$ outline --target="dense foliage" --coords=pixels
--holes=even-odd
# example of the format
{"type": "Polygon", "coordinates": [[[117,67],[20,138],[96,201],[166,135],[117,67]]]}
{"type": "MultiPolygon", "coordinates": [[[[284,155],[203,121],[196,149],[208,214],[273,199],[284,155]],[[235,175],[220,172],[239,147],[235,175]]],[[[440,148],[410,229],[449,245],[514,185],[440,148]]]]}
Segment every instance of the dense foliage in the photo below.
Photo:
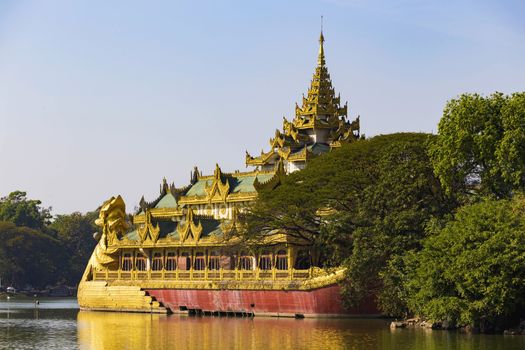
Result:
{"type": "Polygon", "coordinates": [[[39,230],[44,229],[46,225],[50,223],[51,216],[50,212],[51,208],[40,208],[41,201],[37,200],[30,200],[26,198],[26,192],[16,191],[9,194],[8,196],[0,198],[0,221],[5,221],[14,223],[17,226],[23,226],[39,230]]]}
{"type": "Polygon", "coordinates": [[[380,309],[387,314],[398,316],[416,315],[424,318],[461,326],[468,325],[486,330],[495,329],[525,310],[525,278],[524,198],[520,195],[525,189],[525,93],[516,93],[509,96],[497,93],[487,97],[474,94],[464,94],[446,104],[437,136],[421,134],[401,134],[385,135],[359,141],[311,161],[305,170],[287,176],[277,189],[263,193],[245,217],[245,243],[254,242],[260,233],[271,235],[283,228],[290,235],[322,249],[325,266],[346,266],[347,280],[342,284],[346,302],[353,305],[367,295],[374,295],[380,309]]]}
{"type": "Polygon", "coordinates": [[[448,102],[444,110],[443,116],[439,124],[439,136],[432,144],[430,148],[430,154],[434,168],[442,183],[450,191],[463,188],[465,193],[472,193],[484,195],[493,195],[499,198],[508,198],[516,188],[524,189],[525,183],[525,93],[516,93],[508,97],[500,93],[496,93],[488,97],[484,97],[476,94],[465,94],[448,102]]]}
{"type": "Polygon", "coordinates": [[[8,222],[0,222],[0,240],[2,243],[0,247],[1,252],[0,257],[3,261],[0,264],[0,274],[3,278],[3,282],[9,282],[16,285],[44,286],[47,284],[55,282],[55,277],[59,272],[59,263],[64,253],[60,248],[60,242],[46,234],[28,227],[20,227],[8,222]]]}
{"type": "Polygon", "coordinates": [[[429,237],[421,251],[406,258],[413,267],[407,280],[407,290],[409,290],[409,303],[413,311],[435,320],[444,320],[457,325],[473,325],[480,328],[493,328],[506,318],[522,315],[525,310],[525,199],[520,196],[513,200],[488,200],[459,209],[454,218],[435,234],[429,237]]]}
{"type": "Polygon", "coordinates": [[[96,230],[94,223],[96,213],[60,215],[53,220],[49,209],[41,208],[41,202],[37,200],[27,199],[25,192],[16,191],[0,199],[0,275],[3,285],[12,284],[20,288],[29,287],[39,288],[60,284],[76,285],[79,280],[96,242],[92,237],[92,233],[96,230]]]}
{"type": "MultiPolygon", "coordinates": [[[[245,218],[246,228],[245,239],[257,242],[261,232],[270,234],[284,228],[288,234],[321,248],[325,258],[324,265],[346,265],[349,283],[344,284],[344,291],[350,304],[359,302],[361,298],[371,293],[378,295],[386,310],[391,308],[391,298],[386,298],[382,273],[392,259],[402,255],[408,250],[418,249],[425,234],[426,223],[433,217],[440,218],[455,206],[454,197],[446,196],[433,172],[427,153],[427,142],[434,137],[427,134],[401,133],[379,136],[351,144],[311,161],[305,170],[294,173],[285,178],[281,186],[272,191],[264,192],[245,218]]],[[[397,300],[394,307],[399,308],[397,300]]]]}
{"type": "Polygon", "coordinates": [[[98,215],[95,211],[84,214],[77,212],[67,215],[58,215],[54,220],[49,227],[57,234],[57,239],[61,242],[61,246],[67,251],[67,254],[61,263],[62,267],[62,279],[68,283],[73,285],[78,283],[96,244],[92,234],[98,230],[94,222],[98,215]]]}

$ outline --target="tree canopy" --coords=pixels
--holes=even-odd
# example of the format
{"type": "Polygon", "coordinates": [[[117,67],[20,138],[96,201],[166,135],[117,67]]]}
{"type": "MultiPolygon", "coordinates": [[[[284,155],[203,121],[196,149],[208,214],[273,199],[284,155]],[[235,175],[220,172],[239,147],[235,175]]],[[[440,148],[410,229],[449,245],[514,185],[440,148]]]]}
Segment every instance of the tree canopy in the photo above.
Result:
{"type": "Polygon", "coordinates": [[[77,212],[67,215],[58,215],[49,227],[56,232],[56,236],[60,240],[61,244],[68,253],[62,264],[62,271],[63,279],[69,283],[79,281],[96,244],[93,233],[98,230],[94,222],[98,215],[95,211],[84,214],[77,212]]]}
{"type": "Polygon", "coordinates": [[[261,232],[268,234],[284,229],[290,236],[300,238],[322,249],[326,265],[346,265],[349,283],[344,284],[347,302],[356,303],[368,293],[381,294],[383,289],[381,273],[390,259],[420,245],[420,241],[425,235],[425,226],[431,218],[446,215],[455,205],[454,198],[445,194],[434,174],[427,152],[427,143],[434,137],[428,134],[400,133],[380,136],[347,145],[311,161],[305,169],[285,177],[280,186],[274,190],[261,193],[260,198],[245,217],[245,239],[256,241],[260,239],[261,232]]]}
{"type": "Polygon", "coordinates": [[[444,110],[438,129],[438,137],[434,139],[430,147],[430,156],[437,175],[443,185],[449,192],[463,187],[465,193],[477,193],[483,195],[493,195],[499,198],[508,198],[515,189],[524,189],[525,183],[525,93],[516,93],[509,96],[499,93],[486,97],[476,94],[464,94],[448,102],[444,110]]]}
{"type": "Polygon", "coordinates": [[[48,235],[33,229],[26,227],[21,227],[9,222],[0,222],[0,239],[1,243],[0,248],[0,275],[4,278],[4,282],[8,282],[20,286],[24,286],[28,285],[38,287],[43,287],[50,283],[56,282],[57,276],[61,274],[59,270],[60,266],[59,261],[64,255],[65,251],[61,250],[61,246],[59,241],[48,235]]]}
{"type": "Polygon", "coordinates": [[[23,226],[35,229],[42,229],[48,224],[49,224],[52,217],[50,213],[50,208],[41,208],[41,200],[33,200],[27,199],[26,192],[20,191],[14,191],[7,196],[0,198],[0,221],[6,221],[14,223],[17,226],[23,226]]]}
{"type": "Polygon", "coordinates": [[[412,268],[407,283],[410,306],[415,313],[437,320],[445,320],[458,325],[474,325],[478,327],[485,327],[496,324],[505,318],[514,315],[520,316],[525,309],[525,198],[520,196],[512,200],[487,200],[460,208],[452,220],[427,239],[422,250],[407,257],[412,268]]]}
{"type": "Polygon", "coordinates": [[[28,199],[26,193],[22,191],[16,191],[0,199],[0,255],[0,275],[4,283],[10,283],[20,287],[30,286],[39,287],[61,283],[75,285],[79,280],[96,243],[92,235],[96,229],[94,223],[97,213],[93,212],[83,214],[76,212],[69,215],[59,215],[53,219],[49,209],[42,208],[39,200],[28,199]]]}

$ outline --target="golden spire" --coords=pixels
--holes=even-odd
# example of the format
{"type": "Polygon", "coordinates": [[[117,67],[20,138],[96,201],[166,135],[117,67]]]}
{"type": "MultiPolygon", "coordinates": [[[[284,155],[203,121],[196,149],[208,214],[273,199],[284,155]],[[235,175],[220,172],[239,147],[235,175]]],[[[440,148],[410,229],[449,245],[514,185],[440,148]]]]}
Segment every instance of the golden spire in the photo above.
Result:
{"type": "Polygon", "coordinates": [[[325,64],[324,49],[323,45],[324,41],[324,38],[322,30],[321,31],[319,39],[320,47],[319,46],[318,62],[317,60],[318,66],[324,66],[325,64]]]}
{"type": "Polygon", "coordinates": [[[323,27],[323,15],[321,15],[321,30],[319,40],[320,45],[319,49],[318,60],[318,66],[324,66],[325,64],[324,51],[323,42],[324,44],[323,27]]]}
{"type": "Polygon", "coordinates": [[[340,106],[340,98],[336,96],[332,84],[325,61],[324,48],[324,37],[322,27],[319,38],[319,50],[317,64],[312,78],[310,87],[307,96],[303,97],[302,106],[296,106],[296,117],[294,120],[294,127],[305,128],[315,125],[320,125],[319,122],[325,123],[324,127],[334,127],[338,122],[339,117],[346,116],[347,110],[345,106],[340,106]],[[319,119],[321,117],[322,121],[319,119]]]}

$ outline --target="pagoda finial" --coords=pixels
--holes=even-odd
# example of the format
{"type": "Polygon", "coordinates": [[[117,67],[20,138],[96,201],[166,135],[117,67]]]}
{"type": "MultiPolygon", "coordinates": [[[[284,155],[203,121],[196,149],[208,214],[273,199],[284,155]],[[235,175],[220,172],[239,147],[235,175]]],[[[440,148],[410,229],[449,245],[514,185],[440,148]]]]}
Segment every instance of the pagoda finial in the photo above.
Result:
{"type": "Polygon", "coordinates": [[[323,44],[324,44],[323,27],[323,16],[321,16],[321,30],[319,40],[320,45],[319,49],[318,60],[318,65],[320,66],[325,65],[324,50],[323,44]]]}
{"type": "Polygon", "coordinates": [[[160,187],[160,193],[161,195],[165,195],[168,192],[169,188],[166,178],[164,177],[162,181],[162,183],[160,187]]]}
{"type": "Polygon", "coordinates": [[[221,169],[220,168],[218,163],[216,163],[216,167],[214,173],[214,177],[218,179],[221,177],[222,173],[221,169]]]}
{"type": "Polygon", "coordinates": [[[190,183],[193,184],[197,183],[198,181],[199,175],[199,171],[197,166],[194,166],[193,170],[194,171],[190,172],[190,183]]]}

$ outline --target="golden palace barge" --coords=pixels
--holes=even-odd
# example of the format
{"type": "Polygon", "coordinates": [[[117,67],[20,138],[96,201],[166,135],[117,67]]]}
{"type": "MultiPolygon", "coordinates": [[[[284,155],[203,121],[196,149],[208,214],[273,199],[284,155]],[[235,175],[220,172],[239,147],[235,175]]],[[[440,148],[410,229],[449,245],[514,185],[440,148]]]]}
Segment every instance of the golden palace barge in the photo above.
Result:
{"type": "Polygon", "coordinates": [[[111,198],[102,205],[97,223],[102,232],[96,235],[98,242],[79,285],[78,294],[79,306],[84,310],[174,313],[186,313],[289,316],[303,317],[377,313],[374,305],[363,305],[360,309],[346,310],[342,307],[338,282],[342,280],[344,270],[327,271],[321,267],[318,251],[290,239],[285,233],[272,234],[272,242],[262,239],[256,252],[236,250],[228,239],[239,227],[237,216],[256,198],[260,189],[274,189],[286,174],[304,168],[308,160],[359,138],[359,118],[351,122],[347,120],[347,105],[340,106],[340,97],[336,96],[325,63],[323,43],[324,38],[321,32],[317,65],[307,96],[303,97],[302,106],[295,105],[295,117],[291,122],[284,118],[282,131],[277,130],[274,137],[270,139],[270,150],[254,158],[246,152],[246,165],[256,167],[253,171],[224,173],[218,165],[212,175],[204,176],[195,168],[189,185],[180,189],[163,181],[158,198],[150,203],[141,198],[139,211],[133,216],[132,225],[128,225],[124,202],[120,196],[111,198]]]}

